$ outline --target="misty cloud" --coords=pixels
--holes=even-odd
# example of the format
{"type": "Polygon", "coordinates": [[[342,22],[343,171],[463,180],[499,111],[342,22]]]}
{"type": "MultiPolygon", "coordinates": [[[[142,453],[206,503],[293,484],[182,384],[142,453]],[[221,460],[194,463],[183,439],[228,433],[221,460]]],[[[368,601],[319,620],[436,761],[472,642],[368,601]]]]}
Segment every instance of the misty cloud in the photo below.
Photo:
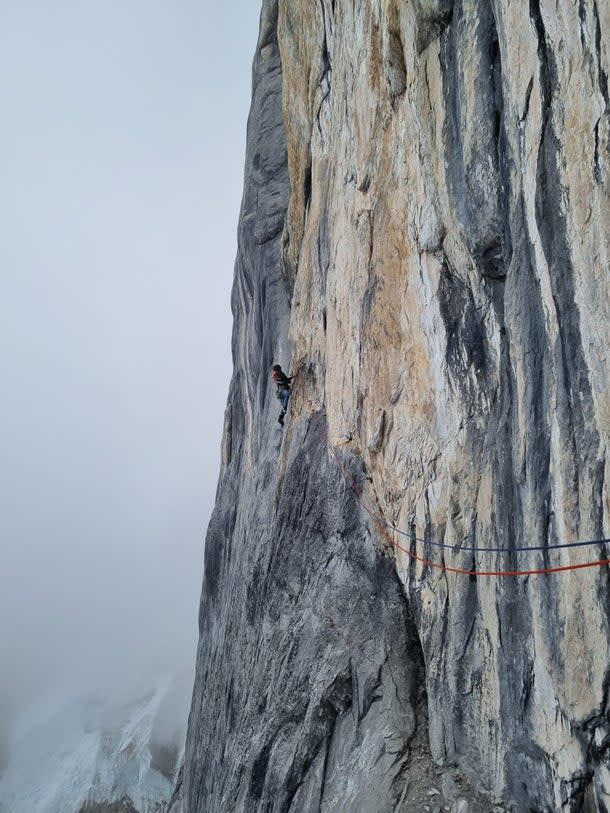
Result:
{"type": "MultiPolygon", "coordinates": [[[[179,675],[186,709],[194,659],[204,534],[216,485],[222,417],[230,373],[230,292],[241,185],[251,58],[255,45],[258,10],[244,0],[238,9],[188,0],[167,6],[138,0],[129,4],[38,3],[25,1],[4,10],[0,41],[0,99],[6,124],[0,137],[0,275],[0,362],[2,378],[0,468],[0,714],[0,770],[6,759],[7,731],[26,705],[41,694],[102,692],[123,701],[162,675],[179,675]]],[[[162,725],[170,731],[172,713],[162,725]]]]}

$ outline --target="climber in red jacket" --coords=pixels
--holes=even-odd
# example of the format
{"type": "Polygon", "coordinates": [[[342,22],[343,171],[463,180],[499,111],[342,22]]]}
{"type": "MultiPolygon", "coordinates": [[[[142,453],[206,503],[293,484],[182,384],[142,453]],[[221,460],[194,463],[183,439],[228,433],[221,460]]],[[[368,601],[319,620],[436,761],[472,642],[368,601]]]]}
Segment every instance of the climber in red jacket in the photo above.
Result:
{"type": "Polygon", "coordinates": [[[286,376],[279,364],[275,364],[272,369],[272,378],[277,387],[276,395],[282,404],[282,410],[278,418],[278,421],[283,427],[284,423],[284,419],[287,409],[288,403],[290,396],[290,386],[294,376],[290,377],[286,376]]]}

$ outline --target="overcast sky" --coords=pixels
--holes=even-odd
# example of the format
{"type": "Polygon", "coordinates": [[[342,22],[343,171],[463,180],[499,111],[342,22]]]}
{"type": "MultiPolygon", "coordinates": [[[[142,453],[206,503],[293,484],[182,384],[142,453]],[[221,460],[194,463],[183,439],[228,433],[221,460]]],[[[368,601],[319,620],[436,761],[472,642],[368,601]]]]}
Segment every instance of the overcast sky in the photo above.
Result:
{"type": "Polygon", "coordinates": [[[259,13],[259,0],[223,4],[209,0],[0,0],[0,569],[0,688],[6,704],[56,685],[86,690],[94,683],[129,686],[143,675],[193,666],[204,532],[216,487],[222,417],[230,373],[230,298],[238,212],[242,189],[246,123],[259,13]]]}

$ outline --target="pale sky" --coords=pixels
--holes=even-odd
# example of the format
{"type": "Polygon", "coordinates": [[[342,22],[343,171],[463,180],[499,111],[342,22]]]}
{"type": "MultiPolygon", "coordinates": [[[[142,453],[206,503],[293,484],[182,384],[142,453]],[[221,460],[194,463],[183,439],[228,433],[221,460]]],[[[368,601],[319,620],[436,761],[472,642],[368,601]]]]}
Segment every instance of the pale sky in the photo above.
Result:
{"type": "Polygon", "coordinates": [[[204,533],[216,488],[222,418],[230,374],[230,296],[242,184],[252,59],[258,31],[259,0],[223,4],[206,0],[0,0],[0,518],[0,691],[7,706],[57,684],[85,691],[93,684],[127,687],[145,675],[193,667],[204,533]]]}

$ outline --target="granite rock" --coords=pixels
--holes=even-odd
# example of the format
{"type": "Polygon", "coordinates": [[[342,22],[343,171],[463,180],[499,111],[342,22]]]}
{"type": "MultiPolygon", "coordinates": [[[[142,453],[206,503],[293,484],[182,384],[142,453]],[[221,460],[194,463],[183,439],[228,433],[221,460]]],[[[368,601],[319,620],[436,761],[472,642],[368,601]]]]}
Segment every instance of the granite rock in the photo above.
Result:
{"type": "Polygon", "coordinates": [[[234,294],[233,374],[227,406],[217,502],[207,535],[196,678],[186,746],[182,792],[188,813],[224,811],[386,811],[409,808],[412,777],[448,765],[460,775],[459,803],[477,811],[477,792],[508,810],[591,811],[610,809],[610,654],[608,566],[519,577],[466,576],[426,564],[472,571],[525,570],[581,564],[610,557],[609,546],[552,549],[553,544],[610,537],[609,237],[610,233],[608,49],[610,6],[600,0],[365,0],[264,0],[255,63],[234,294]],[[283,434],[268,372],[274,361],[298,373],[283,434]],[[423,539],[455,548],[424,547],[423,539]]]}

